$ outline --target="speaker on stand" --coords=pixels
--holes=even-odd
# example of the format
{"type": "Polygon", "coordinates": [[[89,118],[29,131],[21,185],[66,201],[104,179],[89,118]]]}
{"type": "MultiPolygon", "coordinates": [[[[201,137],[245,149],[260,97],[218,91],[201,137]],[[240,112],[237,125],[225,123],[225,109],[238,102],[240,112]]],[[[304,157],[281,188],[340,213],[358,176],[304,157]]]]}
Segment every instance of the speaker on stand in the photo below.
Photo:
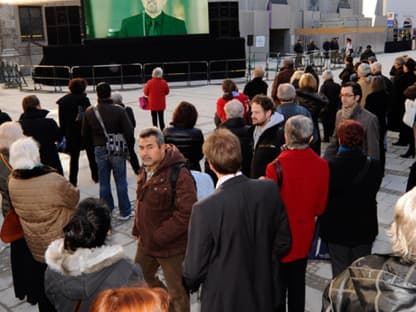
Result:
{"type": "Polygon", "coordinates": [[[255,37],[251,34],[250,33],[247,37],[246,43],[248,47],[248,68],[246,77],[247,81],[249,81],[251,77],[251,48],[253,45],[253,37],[255,37]]]}

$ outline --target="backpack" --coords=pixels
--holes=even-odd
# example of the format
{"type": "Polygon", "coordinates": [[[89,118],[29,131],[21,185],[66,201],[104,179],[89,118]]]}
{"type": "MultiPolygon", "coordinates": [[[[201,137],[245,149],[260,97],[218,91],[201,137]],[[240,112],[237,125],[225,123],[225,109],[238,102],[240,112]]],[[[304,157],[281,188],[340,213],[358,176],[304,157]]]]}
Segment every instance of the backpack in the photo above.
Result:
{"type": "MultiPolygon", "coordinates": [[[[174,164],[171,170],[170,181],[172,195],[171,198],[171,204],[170,206],[173,211],[175,209],[176,189],[178,177],[180,172],[181,168],[184,168],[189,171],[188,166],[187,168],[187,163],[183,162],[179,162],[174,164]]],[[[192,174],[190,173],[194,183],[195,189],[196,191],[196,184],[195,179],[194,179],[192,174]]]]}

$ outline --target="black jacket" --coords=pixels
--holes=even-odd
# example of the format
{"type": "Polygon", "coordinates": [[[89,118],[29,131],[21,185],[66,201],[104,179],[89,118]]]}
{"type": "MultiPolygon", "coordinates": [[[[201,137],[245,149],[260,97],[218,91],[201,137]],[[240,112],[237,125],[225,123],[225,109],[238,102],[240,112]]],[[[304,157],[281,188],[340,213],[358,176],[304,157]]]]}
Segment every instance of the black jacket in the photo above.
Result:
{"type": "Polygon", "coordinates": [[[240,142],[241,149],[242,155],[242,165],[241,170],[244,175],[248,176],[250,175],[251,153],[250,146],[252,138],[250,132],[250,126],[245,125],[244,118],[232,118],[228,119],[221,124],[220,127],[225,128],[229,130],[237,136],[240,142]]]}
{"type": "Polygon", "coordinates": [[[355,73],[354,67],[353,64],[346,64],[345,68],[342,71],[339,75],[339,77],[342,81],[342,84],[346,84],[345,83],[350,81],[350,79],[351,75],[355,73]]]}
{"type": "Polygon", "coordinates": [[[204,138],[202,133],[200,129],[196,128],[187,129],[183,128],[173,127],[169,127],[164,129],[163,133],[165,138],[165,143],[172,144],[176,146],[183,155],[188,161],[190,170],[194,170],[201,171],[200,162],[203,157],[202,146],[204,142],[204,138]]]}
{"type": "Polygon", "coordinates": [[[250,100],[256,95],[260,94],[267,95],[268,84],[260,77],[256,77],[247,83],[244,88],[243,93],[247,95],[248,96],[250,100]]]}
{"type": "Polygon", "coordinates": [[[59,121],[60,127],[67,140],[67,149],[70,151],[82,150],[81,131],[82,123],[75,120],[79,112],[79,106],[84,112],[90,105],[90,101],[85,93],[81,94],[74,94],[70,93],[58,99],[57,103],[59,106],[59,121]]]}
{"type": "Polygon", "coordinates": [[[9,115],[7,113],[3,112],[0,109],[0,125],[5,122],[10,121],[11,121],[11,119],[9,115]]]}
{"type": "Polygon", "coordinates": [[[340,89],[341,89],[339,84],[334,82],[332,79],[327,79],[329,80],[324,81],[320,89],[320,93],[325,95],[327,97],[328,101],[321,110],[320,115],[321,118],[333,118],[333,122],[335,122],[336,113],[340,107],[341,102],[340,99],[340,89]]]}
{"type": "MultiPolygon", "coordinates": [[[[138,161],[137,156],[134,150],[135,139],[134,138],[134,130],[132,125],[125,110],[122,106],[114,104],[111,99],[104,99],[98,101],[97,107],[106,128],[107,133],[118,133],[123,134],[129,149],[130,155],[130,162],[136,175],[140,167],[138,161]]],[[[85,119],[82,130],[82,134],[85,144],[96,146],[105,146],[106,140],[103,130],[95,115],[93,107],[91,106],[85,111],[85,119]]]]}
{"type": "Polygon", "coordinates": [[[327,207],[324,213],[320,218],[320,234],[322,238],[328,242],[348,246],[356,246],[362,244],[372,243],[378,233],[377,206],[376,195],[379,189],[382,178],[379,161],[373,159],[366,173],[361,179],[357,179],[357,177],[363,169],[367,160],[366,156],[359,150],[353,150],[340,153],[338,153],[334,159],[329,161],[330,171],[330,178],[329,193],[327,207]]]}
{"type": "Polygon", "coordinates": [[[49,111],[41,109],[32,109],[34,110],[29,110],[20,116],[20,121],[24,135],[33,137],[40,145],[40,157],[43,164],[53,167],[61,174],[63,174],[63,170],[57,149],[56,144],[62,140],[62,133],[56,122],[52,118],[45,118],[49,111]]]}
{"type": "MultiPolygon", "coordinates": [[[[256,130],[256,126],[252,126],[250,129],[251,144],[252,158],[251,163],[250,178],[258,178],[265,175],[266,168],[268,164],[276,158],[280,153],[280,148],[284,143],[284,122],[282,114],[281,116],[281,122],[275,123],[270,127],[264,130],[264,131],[260,136],[256,144],[253,138],[253,134],[256,130]]],[[[280,114],[275,112],[272,116],[276,114],[280,114]]]]}
{"type": "Polygon", "coordinates": [[[270,180],[253,180],[242,175],[232,178],[223,183],[212,195],[194,204],[189,227],[189,236],[183,270],[184,281],[187,288],[195,291],[202,283],[201,311],[230,312],[228,311],[251,312],[256,311],[269,312],[273,311],[273,300],[277,292],[274,288],[273,275],[278,265],[277,260],[283,256],[289,249],[291,244],[291,235],[287,217],[277,186],[270,180]]]}

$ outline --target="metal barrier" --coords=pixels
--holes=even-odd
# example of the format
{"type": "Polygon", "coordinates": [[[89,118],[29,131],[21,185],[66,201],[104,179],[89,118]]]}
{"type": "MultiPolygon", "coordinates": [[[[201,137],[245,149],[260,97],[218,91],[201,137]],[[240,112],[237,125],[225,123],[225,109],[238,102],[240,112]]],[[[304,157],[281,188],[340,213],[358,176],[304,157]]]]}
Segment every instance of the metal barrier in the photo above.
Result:
{"type": "MultiPolygon", "coordinates": [[[[60,90],[62,85],[67,85],[72,77],[71,72],[71,68],[68,66],[56,66],[36,65],[32,67],[32,78],[34,82],[34,90],[37,90],[36,84],[40,84],[44,83],[49,85],[53,85],[55,92],[59,88],[60,90]],[[49,84],[50,81],[53,84],[49,84]]],[[[41,89],[40,85],[38,89],[41,89]]]]}

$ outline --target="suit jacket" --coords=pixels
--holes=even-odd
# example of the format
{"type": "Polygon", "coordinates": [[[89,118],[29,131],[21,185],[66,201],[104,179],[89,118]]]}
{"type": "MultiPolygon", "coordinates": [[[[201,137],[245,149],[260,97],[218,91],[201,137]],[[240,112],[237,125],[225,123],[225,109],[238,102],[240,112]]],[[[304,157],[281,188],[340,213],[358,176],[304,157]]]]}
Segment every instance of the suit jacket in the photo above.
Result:
{"type": "MultiPolygon", "coordinates": [[[[140,14],[123,19],[121,27],[119,34],[120,37],[132,37],[145,36],[148,32],[148,28],[144,34],[143,27],[145,23],[145,18],[144,13],[140,13],[140,14]]],[[[184,21],[174,17],[166,14],[163,11],[161,14],[161,24],[160,35],[186,35],[187,33],[186,27],[184,21]]]]}
{"type": "Polygon", "coordinates": [[[210,196],[194,204],[191,216],[186,254],[184,262],[183,274],[186,287],[191,290],[196,290],[202,283],[201,311],[233,311],[246,312],[259,311],[266,312],[273,310],[273,298],[277,292],[273,289],[273,271],[277,266],[277,259],[281,258],[290,248],[291,236],[286,213],[281,200],[277,186],[272,181],[249,179],[242,174],[226,181],[210,196]]]}

